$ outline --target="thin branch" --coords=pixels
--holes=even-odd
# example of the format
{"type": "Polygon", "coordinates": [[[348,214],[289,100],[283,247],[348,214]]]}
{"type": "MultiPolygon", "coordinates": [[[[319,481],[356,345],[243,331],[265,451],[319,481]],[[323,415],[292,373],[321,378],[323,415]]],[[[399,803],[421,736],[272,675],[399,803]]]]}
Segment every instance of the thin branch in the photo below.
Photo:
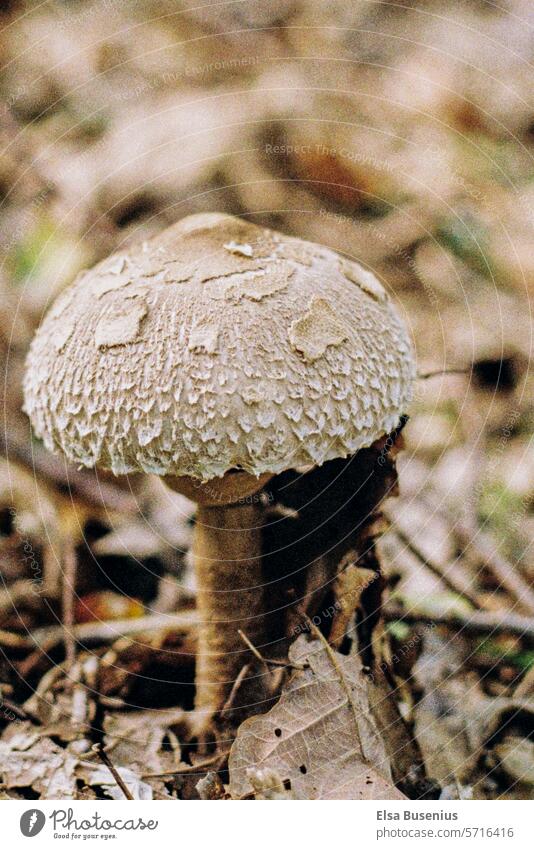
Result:
{"type": "Polygon", "coordinates": [[[34,646],[30,638],[4,630],[0,630],[0,647],[12,650],[31,650],[34,646]]]}
{"type": "Polygon", "coordinates": [[[11,700],[2,696],[0,699],[0,706],[16,715],[19,720],[35,722],[34,718],[28,713],[24,709],[24,708],[11,701],[11,700]]]}
{"type": "Polygon", "coordinates": [[[302,666],[298,666],[287,661],[282,661],[274,659],[265,658],[253,644],[242,630],[238,629],[238,633],[241,638],[255,657],[263,664],[266,666],[270,665],[281,668],[302,669],[302,666]]]}
{"type": "Polygon", "coordinates": [[[134,798],[119,772],[115,767],[101,744],[96,744],[93,748],[98,755],[102,762],[109,770],[118,786],[119,786],[127,800],[133,801],[134,798]]]}
{"type": "MultiPolygon", "coordinates": [[[[185,611],[174,615],[164,614],[150,615],[132,619],[114,620],[76,624],[73,628],[73,637],[84,645],[97,643],[113,642],[122,637],[155,631],[181,632],[188,633],[196,629],[198,622],[196,611],[185,611]]],[[[49,651],[63,638],[63,626],[52,626],[35,630],[31,635],[34,645],[42,651],[49,651]]]]}
{"type": "Polygon", "coordinates": [[[235,680],[228,697],[223,706],[219,712],[219,716],[222,717],[227,713],[228,713],[234,703],[238,691],[250,668],[250,664],[245,664],[241,669],[236,679],[235,680]]]}
{"type": "Polygon", "coordinates": [[[515,689],[513,694],[515,699],[528,698],[532,698],[534,695],[534,664],[527,671],[515,689]]]}
{"type": "Polygon", "coordinates": [[[487,533],[477,528],[471,532],[465,523],[459,521],[454,523],[454,531],[464,552],[470,548],[488,569],[492,572],[502,587],[507,590],[510,594],[530,615],[534,615],[534,592],[513,564],[506,560],[497,550],[496,545],[487,533]]]}
{"type": "Polygon", "coordinates": [[[226,755],[222,755],[219,753],[203,761],[200,761],[194,764],[182,764],[174,770],[157,773],[148,773],[141,776],[142,779],[159,778],[171,777],[183,774],[195,774],[196,772],[203,773],[207,767],[213,766],[218,767],[223,761],[226,755]]]}
{"type": "Polygon", "coordinates": [[[469,579],[457,565],[448,563],[443,565],[426,556],[409,536],[406,532],[399,528],[394,519],[388,511],[387,516],[392,525],[392,531],[409,552],[415,556],[421,563],[442,580],[444,584],[448,586],[450,590],[465,598],[478,610],[482,607],[480,600],[475,592],[471,589],[469,579]]]}
{"type": "Polygon", "coordinates": [[[307,614],[305,614],[305,619],[310,630],[314,635],[323,645],[332,666],[337,674],[339,682],[345,692],[349,708],[351,712],[358,735],[359,735],[358,724],[359,720],[358,711],[354,702],[353,695],[341,667],[339,659],[340,655],[334,650],[320,630],[307,614]]]}
{"type": "Polygon", "coordinates": [[[388,602],[384,609],[384,618],[388,621],[403,621],[411,624],[422,623],[443,625],[455,631],[465,631],[466,633],[486,635],[491,634],[508,634],[534,641],[534,621],[529,617],[507,611],[474,611],[467,613],[457,611],[440,613],[411,607],[408,611],[398,605],[388,602]]]}
{"type": "Polygon", "coordinates": [[[534,615],[534,592],[515,566],[504,558],[498,551],[495,543],[491,536],[473,523],[472,525],[460,516],[452,515],[449,507],[441,503],[437,504],[438,493],[433,491],[431,495],[427,493],[419,496],[419,500],[427,507],[439,514],[452,525],[451,529],[462,549],[462,554],[470,551],[471,555],[477,557],[494,575],[502,587],[521,605],[525,612],[534,615]]]}

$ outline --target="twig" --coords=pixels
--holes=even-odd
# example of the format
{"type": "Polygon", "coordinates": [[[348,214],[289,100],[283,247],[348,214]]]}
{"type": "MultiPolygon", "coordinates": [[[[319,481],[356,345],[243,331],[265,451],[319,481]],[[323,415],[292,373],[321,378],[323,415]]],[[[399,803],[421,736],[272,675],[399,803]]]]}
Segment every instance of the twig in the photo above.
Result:
{"type": "Polygon", "coordinates": [[[126,711],[130,709],[136,709],[123,699],[117,697],[102,695],[101,693],[99,697],[99,702],[102,707],[109,710],[126,711]]]}
{"type": "MultiPolygon", "coordinates": [[[[332,666],[337,674],[339,682],[345,692],[349,708],[353,717],[356,729],[358,727],[359,720],[358,711],[355,705],[352,693],[340,664],[340,655],[334,650],[320,630],[307,614],[305,614],[305,620],[310,630],[314,635],[323,645],[332,666]]],[[[366,759],[364,754],[364,760],[366,759]]]]}
{"type": "Polygon", "coordinates": [[[283,668],[301,669],[304,667],[295,665],[288,661],[282,661],[274,659],[265,658],[253,644],[242,630],[238,629],[238,633],[241,638],[255,657],[265,666],[267,667],[267,671],[272,672],[268,669],[268,665],[283,668]]]}
{"type": "Polygon", "coordinates": [[[26,650],[31,649],[34,647],[31,639],[20,635],[16,633],[12,633],[5,630],[0,630],[0,647],[12,650],[26,650]]]}
{"type": "Polygon", "coordinates": [[[440,613],[411,608],[407,611],[400,606],[389,603],[384,607],[384,616],[387,621],[404,621],[411,624],[420,623],[433,623],[446,626],[452,630],[485,635],[494,633],[503,634],[508,634],[534,641],[534,621],[529,617],[505,611],[492,612],[486,611],[473,611],[469,613],[461,613],[457,611],[440,613]]]}
{"type": "Polygon", "coordinates": [[[434,491],[433,495],[426,494],[417,496],[423,504],[444,517],[452,526],[452,531],[462,549],[462,554],[471,551],[471,555],[477,557],[495,576],[500,584],[522,607],[529,614],[534,615],[534,592],[512,563],[508,562],[497,550],[495,544],[490,535],[474,524],[472,525],[460,516],[452,515],[449,507],[438,502],[438,493],[434,491]]]}
{"type": "Polygon", "coordinates": [[[127,800],[133,801],[135,799],[118,771],[114,766],[104,749],[101,743],[95,745],[93,748],[103,763],[109,770],[118,786],[119,786],[127,800]]]}
{"type": "Polygon", "coordinates": [[[13,713],[21,720],[34,722],[35,720],[24,709],[24,708],[11,701],[10,699],[4,697],[0,697],[0,707],[1,707],[13,713]]]}
{"type": "Polygon", "coordinates": [[[489,570],[493,572],[499,583],[530,615],[534,615],[534,592],[512,564],[499,554],[493,541],[489,535],[478,528],[470,532],[466,524],[460,520],[454,524],[454,531],[464,552],[471,548],[472,550],[489,570]]]}
{"type": "Polygon", "coordinates": [[[334,650],[326,638],[317,626],[308,615],[308,614],[304,612],[303,617],[307,625],[309,630],[323,645],[330,659],[334,666],[337,666],[334,650]]]}
{"type": "Polygon", "coordinates": [[[534,664],[527,671],[517,686],[514,691],[514,699],[531,698],[534,696],[534,664]]]}
{"type": "Polygon", "coordinates": [[[242,683],[250,668],[250,664],[244,664],[236,678],[227,699],[219,712],[220,717],[224,716],[229,711],[233,704],[238,691],[242,683]]]}
{"type": "Polygon", "coordinates": [[[200,761],[195,764],[184,764],[178,767],[174,770],[158,773],[152,773],[144,774],[140,777],[143,779],[172,777],[176,775],[199,772],[204,772],[206,767],[215,766],[219,765],[223,761],[227,754],[222,755],[219,753],[203,761],[200,761]]]}
{"type": "Polygon", "coordinates": [[[405,547],[412,554],[425,566],[442,580],[452,591],[468,600],[476,609],[480,609],[482,605],[477,595],[469,586],[469,580],[462,570],[455,564],[449,564],[443,565],[427,557],[407,534],[396,523],[393,517],[387,512],[387,518],[391,522],[392,526],[391,530],[405,547]]]}
{"type": "MultiPolygon", "coordinates": [[[[165,614],[151,615],[133,619],[113,620],[78,624],[73,627],[72,633],[74,638],[85,645],[104,642],[113,642],[122,637],[153,631],[182,631],[186,633],[194,630],[198,624],[198,617],[195,611],[186,611],[173,615],[165,614]]],[[[53,626],[47,628],[37,629],[30,635],[34,645],[42,651],[49,651],[63,638],[63,626],[53,626]]]]}

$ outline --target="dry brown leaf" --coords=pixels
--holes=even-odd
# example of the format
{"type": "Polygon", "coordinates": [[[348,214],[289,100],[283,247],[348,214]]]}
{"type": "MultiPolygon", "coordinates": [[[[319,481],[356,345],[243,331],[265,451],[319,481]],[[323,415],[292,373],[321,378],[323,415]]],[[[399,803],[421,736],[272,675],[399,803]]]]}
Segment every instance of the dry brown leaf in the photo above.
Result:
{"type": "Polygon", "coordinates": [[[7,742],[0,742],[0,773],[4,784],[10,789],[15,788],[30,787],[44,799],[76,799],[76,781],[75,770],[78,760],[66,750],[59,747],[48,738],[41,737],[30,728],[28,724],[24,724],[7,742]]]}
{"type": "Polygon", "coordinates": [[[445,640],[436,632],[428,630],[425,634],[425,647],[413,670],[414,677],[423,693],[414,711],[414,732],[424,757],[428,774],[443,787],[454,785],[458,787],[466,786],[472,782],[475,763],[474,756],[483,742],[482,717],[489,702],[476,680],[461,674],[465,659],[465,646],[445,640]]]}
{"type": "MultiPolygon", "coordinates": [[[[89,787],[101,787],[111,799],[121,801],[125,798],[123,790],[119,787],[106,765],[84,762],[78,762],[76,772],[77,778],[82,779],[89,787]]],[[[145,782],[131,769],[124,767],[118,767],[117,772],[120,776],[135,800],[150,800],[154,797],[152,788],[145,782]]],[[[55,798],[50,796],[46,798],[55,798]]]]}
{"type": "Polygon", "coordinates": [[[366,687],[358,656],[342,656],[318,640],[308,641],[305,635],[301,635],[290,649],[289,658],[292,664],[305,666],[293,676],[278,702],[267,714],[246,720],[241,726],[231,750],[229,759],[230,791],[233,798],[241,798],[254,792],[250,769],[275,770],[286,787],[301,799],[399,799],[406,798],[393,786],[390,767],[382,740],[370,712],[366,687]]]}
{"type": "Polygon", "coordinates": [[[377,573],[367,568],[361,568],[356,565],[358,558],[358,552],[349,551],[341,563],[339,571],[333,583],[333,589],[336,602],[336,608],[329,637],[330,644],[339,647],[348,631],[353,616],[360,603],[362,593],[377,577],[377,573]]]}
{"type": "Polygon", "coordinates": [[[130,713],[108,713],[104,720],[106,749],[116,766],[123,766],[145,773],[156,773],[172,769],[179,759],[179,751],[174,753],[177,757],[162,751],[162,744],[168,729],[174,725],[184,721],[184,712],[181,708],[170,710],[147,710],[130,713]],[[165,754],[170,756],[167,758],[161,757],[165,754]]]}

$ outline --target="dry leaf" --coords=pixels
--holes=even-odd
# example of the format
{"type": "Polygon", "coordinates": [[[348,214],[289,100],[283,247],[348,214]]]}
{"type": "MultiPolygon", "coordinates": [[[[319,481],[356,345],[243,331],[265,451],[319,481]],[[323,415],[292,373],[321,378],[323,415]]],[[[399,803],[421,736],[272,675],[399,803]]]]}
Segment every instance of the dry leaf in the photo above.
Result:
{"type": "Polygon", "coordinates": [[[23,730],[11,736],[8,742],[0,742],[0,773],[3,783],[9,788],[30,787],[44,799],[76,799],[76,781],[75,770],[78,760],[66,750],[59,747],[48,738],[40,737],[36,732],[23,730]]]}
{"type": "Polygon", "coordinates": [[[162,757],[162,744],[168,729],[175,724],[183,722],[184,712],[181,708],[170,710],[147,710],[130,713],[108,713],[104,720],[105,738],[106,748],[116,766],[127,766],[145,773],[156,773],[172,768],[173,763],[168,764],[162,757]]]}
{"type": "Polygon", "coordinates": [[[481,783],[480,756],[486,750],[492,751],[496,742],[500,740],[503,730],[521,734],[532,725],[532,700],[501,697],[491,698],[483,690],[477,676],[464,671],[466,649],[459,643],[444,639],[436,633],[428,631],[425,638],[425,649],[414,669],[415,678],[423,692],[414,712],[414,733],[423,753],[428,774],[446,788],[454,784],[462,797],[465,787],[473,785],[476,798],[486,798],[486,792],[481,783]]]}
{"type": "Polygon", "coordinates": [[[247,796],[256,790],[249,770],[273,770],[280,778],[284,786],[301,799],[401,799],[405,797],[392,784],[390,767],[382,741],[370,712],[366,687],[358,656],[342,656],[317,640],[309,642],[304,634],[291,647],[289,658],[292,664],[306,666],[294,675],[277,704],[267,714],[246,720],[241,726],[231,750],[229,762],[231,796],[235,798],[247,796]]]}
{"type": "MultiPolygon", "coordinates": [[[[100,786],[113,800],[124,801],[125,797],[123,791],[115,781],[107,766],[81,762],[77,766],[77,777],[82,779],[91,787],[100,786]]],[[[125,767],[117,767],[117,771],[128,788],[134,799],[139,800],[151,800],[153,796],[153,790],[147,783],[142,781],[133,771],[125,767]]]]}
{"type": "Polygon", "coordinates": [[[461,787],[473,781],[474,757],[484,739],[482,717],[490,700],[485,696],[476,680],[461,673],[465,660],[465,649],[463,645],[444,639],[436,632],[428,630],[425,634],[425,647],[413,670],[414,680],[418,682],[423,694],[414,710],[414,732],[422,751],[429,776],[437,780],[443,788],[451,784],[461,787]]]}

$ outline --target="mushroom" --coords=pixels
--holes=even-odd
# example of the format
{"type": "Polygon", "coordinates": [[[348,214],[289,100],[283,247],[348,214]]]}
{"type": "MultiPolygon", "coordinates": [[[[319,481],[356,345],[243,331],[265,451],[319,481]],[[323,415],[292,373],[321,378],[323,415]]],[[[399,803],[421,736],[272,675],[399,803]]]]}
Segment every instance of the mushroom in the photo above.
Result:
{"type": "Polygon", "coordinates": [[[149,242],[115,254],[81,276],[58,299],[45,318],[30,348],[25,379],[25,407],[36,433],[50,450],[60,450],[74,463],[112,470],[117,475],[140,471],[161,476],[170,487],[198,503],[193,547],[200,626],[196,675],[196,707],[208,721],[221,707],[247,655],[237,630],[242,629],[254,644],[262,646],[264,619],[261,552],[262,487],[276,473],[352,455],[395,428],[410,399],[414,365],[410,340],[383,287],[369,271],[324,247],[280,234],[228,215],[212,213],[185,217],[149,242]]]}

